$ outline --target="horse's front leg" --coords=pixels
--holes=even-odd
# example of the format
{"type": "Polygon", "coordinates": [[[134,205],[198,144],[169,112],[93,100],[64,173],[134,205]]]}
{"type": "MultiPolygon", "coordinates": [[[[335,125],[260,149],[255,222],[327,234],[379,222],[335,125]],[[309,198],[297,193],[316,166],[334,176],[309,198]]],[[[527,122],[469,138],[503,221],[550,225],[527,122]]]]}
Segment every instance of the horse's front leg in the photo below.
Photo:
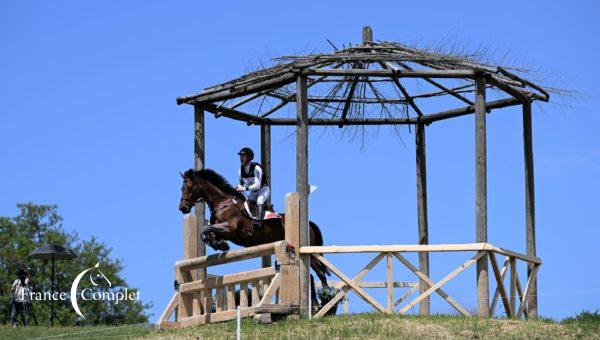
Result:
{"type": "Polygon", "coordinates": [[[226,234],[231,232],[231,226],[226,222],[215,224],[206,226],[204,230],[201,235],[201,240],[207,243],[212,248],[216,250],[227,251],[230,249],[225,238],[226,234]]]}

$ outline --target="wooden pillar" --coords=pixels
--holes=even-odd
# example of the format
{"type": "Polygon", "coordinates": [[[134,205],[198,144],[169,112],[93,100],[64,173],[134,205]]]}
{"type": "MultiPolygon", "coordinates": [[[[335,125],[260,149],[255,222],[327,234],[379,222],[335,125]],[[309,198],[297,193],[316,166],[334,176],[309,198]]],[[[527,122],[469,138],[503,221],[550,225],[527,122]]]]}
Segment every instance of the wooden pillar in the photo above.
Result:
{"type": "MultiPolygon", "coordinates": [[[[204,169],[205,165],[205,119],[204,110],[198,105],[194,105],[194,169],[199,170],[204,169]]],[[[202,256],[206,255],[206,248],[204,243],[199,241],[205,222],[205,206],[203,201],[201,201],[196,204],[194,209],[198,226],[197,228],[195,237],[193,242],[197,243],[197,251],[196,256],[202,256]]],[[[198,270],[199,279],[205,279],[206,275],[206,269],[203,268],[198,270]]]]}
{"type": "MultiPolygon", "coordinates": [[[[416,125],[416,160],[417,182],[417,199],[418,221],[418,245],[425,245],[429,244],[428,235],[427,193],[426,174],[426,158],[425,135],[425,125],[421,123],[416,125]]],[[[419,270],[429,278],[429,252],[419,252],[419,270]]],[[[430,297],[428,296],[419,303],[419,311],[420,315],[430,315],[430,297]]],[[[419,294],[423,294],[429,287],[423,280],[419,280],[419,294]]]]}
{"type": "MultiPolygon", "coordinates": [[[[476,88],[475,115],[476,173],[476,242],[481,243],[487,242],[487,168],[486,115],[486,107],[485,103],[486,97],[486,87],[485,74],[479,73],[475,76],[476,88]]],[[[482,256],[477,262],[476,270],[477,280],[477,296],[478,302],[477,313],[479,317],[489,317],[489,286],[488,267],[487,256],[482,256]]]]}
{"type": "MultiPolygon", "coordinates": [[[[308,112],[307,89],[307,78],[303,75],[299,75],[297,79],[296,90],[297,90],[296,97],[297,117],[296,124],[296,191],[299,196],[299,239],[300,247],[309,245],[308,220],[308,196],[309,192],[308,177],[308,112]]],[[[302,255],[300,261],[299,277],[300,295],[300,311],[301,315],[306,315],[308,306],[309,272],[309,255],[302,255]]]]}
{"type": "MultiPolygon", "coordinates": [[[[271,189],[271,194],[273,193],[272,189],[271,168],[271,131],[269,125],[261,125],[260,129],[261,133],[261,166],[271,189]]],[[[271,267],[271,256],[269,255],[267,256],[263,256],[261,262],[263,267],[271,267]]],[[[273,201],[270,197],[267,204],[269,204],[273,201]]]]}
{"type": "MultiPolygon", "coordinates": [[[[526,254],[529,256],[536,256],[535,225],[535,205],[534,182],[533,148],[532,141],[532,125],[531,102],[523,102],[523,131],[524,145],[525,175],[526,227],[526,254]]],[[[527,315],[530,317],[538,317],[537,296],[537,278],[532,283],[530,290],[530,295],[527,302],[527,315]]],[[[527,272],[528,278],[533,270],[534,266],[529,263],[527,272]]]]}

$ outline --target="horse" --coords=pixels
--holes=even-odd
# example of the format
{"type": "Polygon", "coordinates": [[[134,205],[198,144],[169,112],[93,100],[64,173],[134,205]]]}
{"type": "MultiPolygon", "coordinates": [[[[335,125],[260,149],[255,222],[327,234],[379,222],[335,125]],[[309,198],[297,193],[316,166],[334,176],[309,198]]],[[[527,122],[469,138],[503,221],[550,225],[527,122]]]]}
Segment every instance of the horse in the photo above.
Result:
{"type": "MultiPolygon", "coordinates": [[[[202,199],[208,205],[211,214],[210,223],[201,234],[201,239],[214,249],[225,251],[229,250],[228,241],[240,246],[247,247],[279,241],[285,239],[285,214],[279,214],[282,218],[264,219],[261,227],[254,228],[252,217],[245,213],[244,205],[246,198],[243,194],[235,190],[233,186],[222,176],[210,168],[196,171],[190,169],[181,174],[183,181],[179,210],[184,214],[189,213],[198,200],[202,199]]],[[[311,256],[310,265],[317,275],[323,287],[328,287],[327,278],[330,274],[329,269],[322,263],[311,256]]],[[[319,227],[313,222],[309,220],[310,230],[310,240],[312,246],[323,246],[323,238],[319,227]]],[[[313,283],[313,297],[316,296],[313,283]]]]}

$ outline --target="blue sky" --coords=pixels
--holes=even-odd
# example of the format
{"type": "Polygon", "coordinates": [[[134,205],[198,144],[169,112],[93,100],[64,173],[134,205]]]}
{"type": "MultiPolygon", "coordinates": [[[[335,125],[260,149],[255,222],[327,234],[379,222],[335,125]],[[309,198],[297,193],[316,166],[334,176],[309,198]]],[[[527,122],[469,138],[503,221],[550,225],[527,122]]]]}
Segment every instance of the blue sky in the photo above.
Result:
{"type": "MultiPolygon", "coordinates": [[[[160,1],[0,2],[0,216],[16,215],[16,202],[57,203],[67,229],[77,231],[83,239],[95,235],[112,247],[114,256],[123,259],[129,284],[140,288],[143,299],[153,302],[156,318],[172,294],[172,264],[182,256],[181,213],[177,210],[180,182],[178,171],[192,167],[192,107],[175,105],[175,97],[236,77],[270,56],[331,50],[326,38],[339,45],[360,42],[362,25],[372,25],[375,39],[428,44],[450,38],[473,47],[482,46],[509,53],[515,63],[529,65],[549,85],[579,91],[575,96],[533,108],[538,254],[544,261],[539,278],[539,306],[541,315],[557,318],[600,308],[599,200],[600,141],[597,137],[600,75],[596,61],[600,60],[598,2],[521,1],[436,3],[429,1],[405,3],[377,1],[351,3],[347,1],[288,3],[160,1]]],[[[411,244],[416,242],[414,134],[403,128],[402,141],[383,128],[362,147],[336,130],[311,129],[309,182],[320,187],[310,198],[310,217],[322,227],[326,244],[411,244]]],[[[474,242],[474,120],[470,116],[431,125],[427,131],[430,243],[474,242]]],[[[524,253],[524,193],[521,118],[519,108],[506,108],[488,117],[489,242],[524,253]]],[[[238,164],[236,152],[243,145],[259,148],[259,129],[223,119],[206,118],[207,164],[234,181],[238,164]]],[[[294,190],[295,146],[291,128],[273,129],[273,194],[275,206],[282,207],[285,193],[294,190]]],[[[469,309],[476,307],[474,269],[470,269],[448,285],[446,291],[469,309]]],[[[467,255],[435,254],[431,261],[433,280],[439,279],[466,259],[467,255]]],[[[331,260],[351,276],[370,260],[368,256],[332,256],[331,260]]],[[[433,312],[451,312],[451,308],[438,297],[432,297],[433,312]]],[[[368,309],[357,296],[351,296],[351,312],[368,309]]],[[[220,272],[257,266],[257,261],[225,267],[220,272]]],[[[366,280],[385,280],[381,264],[366,280]]],[[[396,280],[415,280],[396,265],[396,280]]]]}

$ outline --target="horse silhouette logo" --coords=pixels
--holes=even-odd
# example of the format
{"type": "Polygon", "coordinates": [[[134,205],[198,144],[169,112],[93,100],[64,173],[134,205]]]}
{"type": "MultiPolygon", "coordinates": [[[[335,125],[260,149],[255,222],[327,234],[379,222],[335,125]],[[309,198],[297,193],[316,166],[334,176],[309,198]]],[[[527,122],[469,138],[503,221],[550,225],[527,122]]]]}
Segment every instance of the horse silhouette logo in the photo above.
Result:
{"type": "Polygon", "coordinates": [[[76,313],[80,316],[85,319],[85,316],[81,312],[78,306],[77,297],[77,290],[80,282],[83,277],[89,272],[89,279],[92,285],[95,287],[99,285],[99,280],[104,280],[110,288],[112,284],[108,278],[99,270],[99,261],[95,266],[90,268],[86,269],[78,274],[72,284],[70,292],[70,297],[71,303],[76,313]]]}

